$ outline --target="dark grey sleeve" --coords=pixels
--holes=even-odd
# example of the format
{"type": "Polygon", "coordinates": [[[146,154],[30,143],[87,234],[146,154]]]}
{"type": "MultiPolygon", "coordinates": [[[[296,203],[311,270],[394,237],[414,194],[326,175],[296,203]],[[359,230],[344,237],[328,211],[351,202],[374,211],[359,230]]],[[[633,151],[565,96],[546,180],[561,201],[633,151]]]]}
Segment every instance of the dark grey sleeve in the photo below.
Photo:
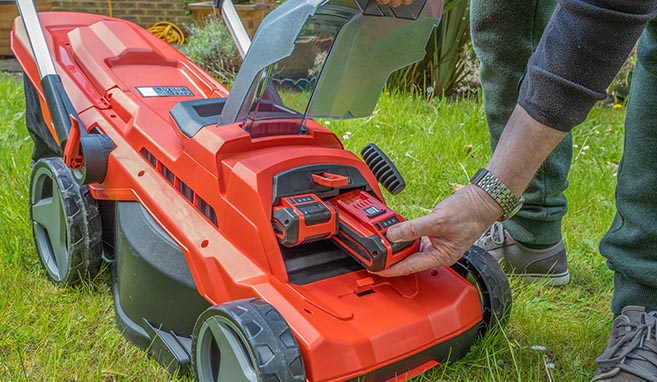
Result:
{"type": "Polygon", "coordinates": [[[568,131],[585,119],[595,102],[606,97],[606,89],[626,59],[647,23],[654,17],[657,6],[657,0],[560,0],[536,50],[529,61],[525,77],[521,85],[518,102],[534,119],[548,126],[563,131],[568,131]]]}

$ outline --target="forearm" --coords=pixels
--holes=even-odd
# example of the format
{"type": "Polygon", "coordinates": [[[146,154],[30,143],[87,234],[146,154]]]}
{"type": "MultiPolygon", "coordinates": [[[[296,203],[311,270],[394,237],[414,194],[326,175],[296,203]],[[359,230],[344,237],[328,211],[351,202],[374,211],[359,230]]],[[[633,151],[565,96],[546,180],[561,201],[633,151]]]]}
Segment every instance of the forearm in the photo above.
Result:
{"type": "Polygon", "coordinates": [[[535,120],[521,106],[517,106],[509,120],[487,167],[496,176],[516,195],[521,195],[536,172],[545,159],[564,137],[566,133],[549,127],[535,120]]]}

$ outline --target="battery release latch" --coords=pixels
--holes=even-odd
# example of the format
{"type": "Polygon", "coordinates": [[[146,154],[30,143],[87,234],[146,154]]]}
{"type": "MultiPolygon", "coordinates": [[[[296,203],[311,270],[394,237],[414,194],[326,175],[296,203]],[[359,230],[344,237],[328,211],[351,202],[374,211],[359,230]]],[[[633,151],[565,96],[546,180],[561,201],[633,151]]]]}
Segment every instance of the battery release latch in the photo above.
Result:
{"type": "Polygon", "coordinates": [[[330,188],[337,188],[347,186],[349,183],[349,178],[345,176],[337,174],[326,172],[311,174],[313,182],[319,185],[324,186],[330,188]]]}

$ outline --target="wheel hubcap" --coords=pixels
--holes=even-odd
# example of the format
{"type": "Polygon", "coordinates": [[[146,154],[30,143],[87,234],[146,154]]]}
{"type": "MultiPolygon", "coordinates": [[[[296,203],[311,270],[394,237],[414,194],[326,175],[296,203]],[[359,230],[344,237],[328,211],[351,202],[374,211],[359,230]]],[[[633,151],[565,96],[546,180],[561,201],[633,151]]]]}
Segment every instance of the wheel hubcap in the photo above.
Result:
{"type": "Polygon", "coordinates": [[[52,177],[52,173],[42,168],[37,170],[33,187],[33,199],[31,203],[32,217],[36,241],[40,255],[47,270],[55,280],[62,280],[65,276],[62,271],[70,268],[70,261],[67,244],[66,220],[60,191],[56,181],[52,177]]]}
{"type": "Polygon", "coordinates": [[[196,358],[196,364],[200,382],[258,382],[257,372],[254,367],[255,361],[254,354],[247,348],[246,341],[241,331],[229,320],[220,316],[214,316],[206,319],[199,331],[196,358]]]}

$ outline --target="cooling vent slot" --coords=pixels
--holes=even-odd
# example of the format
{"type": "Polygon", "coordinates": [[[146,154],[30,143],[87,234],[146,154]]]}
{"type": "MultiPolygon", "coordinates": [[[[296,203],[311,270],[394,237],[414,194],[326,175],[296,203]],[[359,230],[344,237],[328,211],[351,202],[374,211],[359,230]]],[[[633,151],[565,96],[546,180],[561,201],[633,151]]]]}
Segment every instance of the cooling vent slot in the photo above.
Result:
{"type": "Polygon", "coordinates": [[[163,164],[150,152],[145,147],[140,150],[141,154],[154,169],[158,170],[161,175],[172,185],[176,188],[179,193],[183,195],[186,199],[214,225],[218,227],[218,220],[214,209],[185,183],[163,164]]]}

